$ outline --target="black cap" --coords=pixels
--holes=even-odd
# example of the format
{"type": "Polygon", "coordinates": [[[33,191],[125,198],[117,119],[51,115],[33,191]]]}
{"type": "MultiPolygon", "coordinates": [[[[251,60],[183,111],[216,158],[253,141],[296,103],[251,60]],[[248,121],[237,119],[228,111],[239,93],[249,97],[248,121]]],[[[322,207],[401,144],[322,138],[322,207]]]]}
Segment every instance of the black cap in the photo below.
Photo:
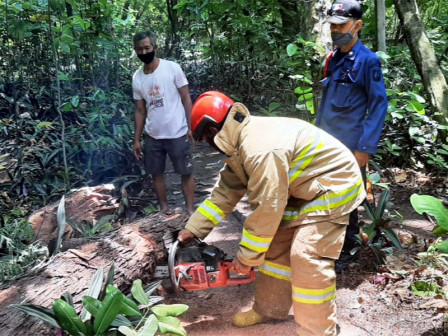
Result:
{"type": "Polygon", "coordinates": [[[361,6],[359,2],[355,0],[336,0],[328,11],[327,14],[328,17],[326,21],[330,23],[337,24],[342,24],[348,21],[353,18],[360,19],[363,15],[361,6]]]}

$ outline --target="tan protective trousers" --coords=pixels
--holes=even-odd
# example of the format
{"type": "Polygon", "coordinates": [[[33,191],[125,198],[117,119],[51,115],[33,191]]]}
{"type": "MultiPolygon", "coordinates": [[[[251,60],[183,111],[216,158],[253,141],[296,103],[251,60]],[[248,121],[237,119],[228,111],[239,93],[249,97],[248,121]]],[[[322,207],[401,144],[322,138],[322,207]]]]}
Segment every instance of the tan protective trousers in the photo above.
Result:
{"type": "Polygon", "coordinates": [[[297,336],[317,336],[336,335],[336,276],[334,268],[335,260],[339,257],[344,240],[349,214],[326,222],[321,222],[290,228],[279,228],[266,254],[265,261],[259,268],[256,284],[254,310],[258,313],[272,318],[283,319],[287,317],[292,304],[294,312],[294,317],[297,327],[297,336]]]}

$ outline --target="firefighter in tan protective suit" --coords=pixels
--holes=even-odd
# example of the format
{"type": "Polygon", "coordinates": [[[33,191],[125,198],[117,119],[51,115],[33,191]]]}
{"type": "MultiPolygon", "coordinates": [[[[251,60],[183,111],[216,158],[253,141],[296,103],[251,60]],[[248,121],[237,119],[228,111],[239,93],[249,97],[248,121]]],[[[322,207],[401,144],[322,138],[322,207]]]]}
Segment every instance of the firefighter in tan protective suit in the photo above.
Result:
{"type": "Polygon", "coordinates": [[[190,218],[184,230],[179,233],[179,242],[185,242],[196,236],[202,239],[230,213],[247,192],[252,212],[245,221],[237,257],[233,262],[231,272],[246,273],[253,267],[258,266],[254,304],[251,310],[236,314],[231,322],[238,327],[245,327],[275,319],[286,319],[292,304],[297,328],[297,335],[304,336],[336,335],[336,308],[335,303],[336,289],[334,263],[340,254],[350,213],[364,200],[365,194],[360,170],[352,153],[336,139],[305,121],[289,118],[251,116],[245,106],[216,91],[210,91],[201,95],[194,104],[191,119],[191,127],[196,141],[204,140],[227,155],[220,177],[209,198],[204,201],[190,218]]]}

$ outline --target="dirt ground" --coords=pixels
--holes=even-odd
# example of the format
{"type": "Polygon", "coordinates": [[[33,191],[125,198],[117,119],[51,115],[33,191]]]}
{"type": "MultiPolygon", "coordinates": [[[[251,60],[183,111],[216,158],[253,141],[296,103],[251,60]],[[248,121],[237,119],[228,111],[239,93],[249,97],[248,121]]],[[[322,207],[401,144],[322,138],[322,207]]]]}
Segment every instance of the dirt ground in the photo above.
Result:
{"type": "MultiPolygon", "coordinates": [[[[405,248],[402,252],[396,252],[388,261],[387,267],[377,270],[373,262],[373,257],[368,250],[362,250],[359,259],[337,276],[337,295],[338,317],[341,336],[437,336],[448,335],[444,319],[446,306],[442,309],[430,304],[434,298],[423,298],[415,295],[409,290],[418,268],[414,260],[417,253],[424,251],[433,238],[431,231],[435,226],[432,222],[414,212],[409,202],[410,195],[417,191],[434,195],[435,188],[430,179],[412,172],[392,170],[383,173],[391,185],[390,226],[396,229],[405,248]],[[392,270],[407,271],[402,275],[398,275],[392,270]]],[[[183,292],[177,295],[171,294],[168,289],[165,295],[167,303],[185,303],[191,308],[180,318],[190,336],[249,336],[294,335],[294,323],[292,314],[288,320],[262,324],[243,329],[232,327],[231,318],[235,313],[250,309],[253,302],[254,284],[191,292],[183,292]]],[[[222,166],[222,156],[204,144],[199,144],[194,148],[196,189],[195,200],[198,206],[210,191],[222,166]]],[[[205,241],[222,249],[226,252],[229,259],[233,259],[238,246],[244,218],[250,213],[247,202],[243,200],[222,225],[212,231],[205,241]]],[[[169,170],[167,175],[170,205],[180,214],[183,210],[183,199],[180,189],[179,177],[169,170]]],[[[153,215],[145,218],[145,226],[150,227],[161,216],[153,215]]],[[[366,215],[361,206],[360,211],[361,220],[366,219],[366,215]]],[[[171,218],[166,218],[167,227],[170,227],[171,218]]]]}

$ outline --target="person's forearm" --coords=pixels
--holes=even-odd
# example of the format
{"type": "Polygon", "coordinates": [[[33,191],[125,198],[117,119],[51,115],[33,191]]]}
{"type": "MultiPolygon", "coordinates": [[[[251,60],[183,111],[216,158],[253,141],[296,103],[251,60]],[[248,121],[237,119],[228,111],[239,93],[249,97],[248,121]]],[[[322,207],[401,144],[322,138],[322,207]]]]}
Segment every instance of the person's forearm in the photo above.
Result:
{"type": "Polygon", "coordinates": [[[137,109],[135,112],[135,129],[134,142],[140,141],[143,131],[145,123],[146,116],[145,113],[139,112],[137,109]]]}

